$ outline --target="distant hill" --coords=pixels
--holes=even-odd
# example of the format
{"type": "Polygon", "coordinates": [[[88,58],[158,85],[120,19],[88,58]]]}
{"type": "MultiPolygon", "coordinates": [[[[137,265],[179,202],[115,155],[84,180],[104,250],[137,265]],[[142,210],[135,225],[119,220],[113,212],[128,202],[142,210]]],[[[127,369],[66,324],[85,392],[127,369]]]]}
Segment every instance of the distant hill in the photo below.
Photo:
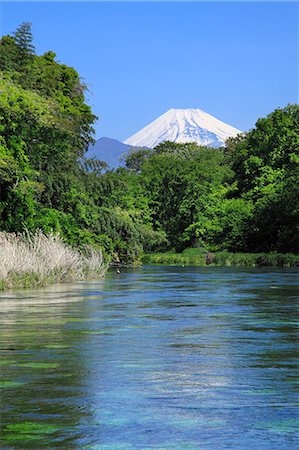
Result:
{"type": "Polygon", "coordinates": [[[94,158],[107,162],[110,168],[115,168],[124,164],[120,160],[121,155],[129,150],[132,146],[128,144],[125,144],[115,139],[110,138],[106,137],[101,137],[103,138],[98,139],[95,144],[90,146],[85,156],[88,158],[96,157],[94,158]]]}

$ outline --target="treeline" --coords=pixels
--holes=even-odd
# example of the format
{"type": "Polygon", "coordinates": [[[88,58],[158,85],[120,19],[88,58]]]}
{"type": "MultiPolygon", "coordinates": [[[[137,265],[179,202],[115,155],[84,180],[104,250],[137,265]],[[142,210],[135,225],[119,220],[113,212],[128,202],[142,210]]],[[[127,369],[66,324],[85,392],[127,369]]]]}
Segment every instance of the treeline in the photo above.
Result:
{"type": "Polygon", "coordinates": [[[13,35],[1,37],[0,46],[0,229],[9,232],[33,231],[40,229],[47,233],[58,232],[66,242],[80,247],[89,244],[102,248],[117,262],[129,263],[138,260],[142,252],[163,251],[171,249],[181,251],[192,246],[207,251],[221,250],[251,252],[299,252],[299,106],[292,105],[276,110],[266,118],[258,120],[255,128],[248,133],[229,140],[225,148],[215,149],[189,144],[164,143],[152,150],[141,149],[127,155],[125,167],[110,171],[103,161],[86,159],[84,155],[93,138],[95,117],[85,99],[86,87],[74,69],[58,62],[55,53],[50,51],[41,56],[35,55],[30,24],[24,22],[13,35]]]}

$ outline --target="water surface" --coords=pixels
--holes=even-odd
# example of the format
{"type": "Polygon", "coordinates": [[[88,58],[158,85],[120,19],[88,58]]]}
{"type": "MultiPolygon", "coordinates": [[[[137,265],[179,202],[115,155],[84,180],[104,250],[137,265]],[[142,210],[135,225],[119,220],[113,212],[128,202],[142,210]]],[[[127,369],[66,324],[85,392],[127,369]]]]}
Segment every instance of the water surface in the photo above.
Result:
{"type": "Polygon", "coordinates": [[[4,293],[0,295],[1,323],[0,397],[1,401],[1,449],[54,449],[58,448],[73,449],[239,449],[299,449],[299,301],[298,270],[171,267],[154,266],[109,273],[105,279],[99,281],[56,286],[45,289],[4,293]]]}

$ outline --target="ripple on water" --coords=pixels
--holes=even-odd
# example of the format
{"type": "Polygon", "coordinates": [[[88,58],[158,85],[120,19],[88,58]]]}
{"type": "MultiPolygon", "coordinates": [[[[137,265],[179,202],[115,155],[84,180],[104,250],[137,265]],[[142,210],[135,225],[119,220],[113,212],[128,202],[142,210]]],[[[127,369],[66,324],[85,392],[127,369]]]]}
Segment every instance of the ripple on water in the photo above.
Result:
{"type": "Polygon", "coordinates": [[[117,277],[112,274],[99,281],[3,295],[3,312],[0,317],[2,358],[0,362],[3,429],[1,435],[2,448],[41,449],[45,448],[144,449],[218,449],[297,450],[299,422],[298,388],[299,358],[298,270],[216,268],[144,267],[133,269],[125,269],[117,277]]]}

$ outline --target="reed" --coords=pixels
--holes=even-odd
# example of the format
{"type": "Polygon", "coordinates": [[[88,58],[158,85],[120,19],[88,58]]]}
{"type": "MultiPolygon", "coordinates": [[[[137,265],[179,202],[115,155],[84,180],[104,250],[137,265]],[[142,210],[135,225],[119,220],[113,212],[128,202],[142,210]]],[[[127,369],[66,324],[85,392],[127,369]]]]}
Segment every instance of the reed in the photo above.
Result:
{"type": "Polygon", "coordinates": [[[102,253],[87,246],[83,251],[71,247],[62,241],[59,235],[51,233],[46,235],[39,231],[33,233],[16,234],[14,233],[0,232],[0,289],[23,287],[42,286],[55,282],[63,282],[103,276],[106,269],[106,265],[103,260],[102,253]]]}

